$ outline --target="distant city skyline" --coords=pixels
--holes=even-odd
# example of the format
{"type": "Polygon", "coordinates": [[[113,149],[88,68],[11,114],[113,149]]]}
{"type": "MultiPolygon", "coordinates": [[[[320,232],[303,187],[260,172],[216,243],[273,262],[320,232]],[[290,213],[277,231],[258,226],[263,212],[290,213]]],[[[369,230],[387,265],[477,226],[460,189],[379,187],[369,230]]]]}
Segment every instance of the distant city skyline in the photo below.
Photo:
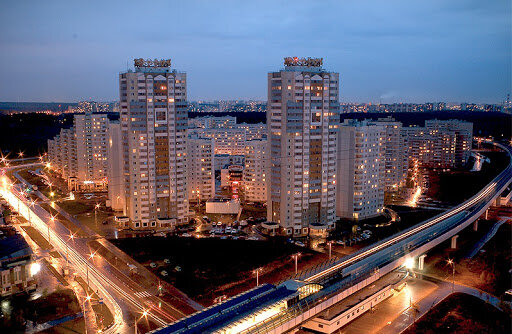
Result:
{"type": "Polygon", "coordinates": [[[361,2],[310,1],[241,3],[230,1],[203,2],[191,1],[172,3],[157,1],[149,5],[134,1],[120,2],[88,2],[86,6],[60,1],[45,2],[31,1],[1,1],[0,6],[0,44],[3,51],[0,55],[0,101],[67,102],[84,100],[115,101],[118,95],[118,74],[133,66],[133,58],[171,58],[173,68],[187,73],[190,101],[236,100],[266,100],[266,74],[283,65],[283,56],[323,57],[325,70],[340,72],[340,102],[371,102],[376,103],[415,102],[438,102],[501,103],[512,89],[511,75],[511,2],[506,0],[488,2],[474,1],[431,1],[419,4],[401,0],[388,2],[373,1],[361,2]]]}

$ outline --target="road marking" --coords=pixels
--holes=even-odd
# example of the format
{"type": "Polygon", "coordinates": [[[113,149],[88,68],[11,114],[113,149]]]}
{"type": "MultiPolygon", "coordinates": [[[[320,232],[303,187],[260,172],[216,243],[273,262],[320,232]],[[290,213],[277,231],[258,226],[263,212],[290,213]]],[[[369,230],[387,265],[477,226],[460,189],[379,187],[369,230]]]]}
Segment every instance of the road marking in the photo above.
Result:
{"type": "Polygon", "coordinates": [[[149,297],[153,296],[147,291],[143,291],[139,292],[136,292],[134,293],[137,297],[142,298],[149,297]]]}

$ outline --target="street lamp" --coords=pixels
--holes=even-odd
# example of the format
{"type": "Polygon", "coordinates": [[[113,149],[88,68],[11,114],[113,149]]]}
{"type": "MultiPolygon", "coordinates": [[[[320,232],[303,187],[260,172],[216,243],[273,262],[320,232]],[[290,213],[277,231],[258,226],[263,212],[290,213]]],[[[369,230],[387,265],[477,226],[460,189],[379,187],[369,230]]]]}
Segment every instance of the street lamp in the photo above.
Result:
{"type": "Polygon", "coordinates": [[[94,208],[95,225],[97,228],[97,209],[99,209],[100,205],[101,204],[97,203],[94,208]]]}
{"type": "Polygon", "coordinates": [[[149,311],[148,310],[144,310],[141,317],[137,319],[137,316],[135,319],[135,325],[134,323],[135,330],[135,334],[137,334],[138,330],[137,327],[138,321],[139,321],[143,318],[147,318],[147,317],[149,313],[149,311]]]}
{"type": "MultiPolygon", "coordinates": [[[[91,300],[91,296],[87,294],[87,296],[83,298],[83,304],[82,302],[83,308],[83,314],[85,320],[86,317],[86,311],[85,304],[86,302],[91,300]]],[[[87,326],[85,326],[85,333],[87,334],[87,326]]]]}
{"type": "Polygon", "coordinates": [[[70,231],[70,235],[68,239],[68,242],[66,242],[66,268],[68,268],[69,251],[68,246],[69,240],[74,240],[74,233],[73,235],[70,231]]]}
{"type": "Polygon", "coordinates": [[[294,259],[295,265],[295,274],[297,274],[298,270],[298,257],[302,256],[301,255],[300,251],[299,253],[293,254],[292,257],[294,259]]]}
{"type": "Polygon", "coordinates": [[[454,291],[454,282],[455,268],[455,264],[453,260],[452,259],[448,259],[447,263],[452,266],[452,294],[454,291]]]}
{"type": "Polygon", "coordinates": [[[260,267],[260,268],[255,269],[254,272],[256,275],[256,282],[257,284],[255,285],[259,286],[259,275],[260,271],[261,271],[264,269],[260,267]]]}
{"type": "MultiPolygon", "coordinates": [[[[51,243],[50,229],[50,225],[48,222],[47,226],[48,230],[48,241],[50,245],[51,243]]],[[[50,220],[53,224],[55,222],[55,218],[56,217],[52,216],[51,215],[50,220]]]]}
{"type": "Polygon", "coordinates": [[[332,247],[333,241],[329,241],[327,244],[329,247],[329,260],[331,260],[332,252],[332,247]]]}
{"type": "MultiPolygon", "coordinates": [[[[89,284],[89,262],[87,259],[86,272],[87,284],[90,289],[89,284]]],[[[89,259],[94,259],[96,253],[92,253],[90,254],[89,255],[89,259]]]]}

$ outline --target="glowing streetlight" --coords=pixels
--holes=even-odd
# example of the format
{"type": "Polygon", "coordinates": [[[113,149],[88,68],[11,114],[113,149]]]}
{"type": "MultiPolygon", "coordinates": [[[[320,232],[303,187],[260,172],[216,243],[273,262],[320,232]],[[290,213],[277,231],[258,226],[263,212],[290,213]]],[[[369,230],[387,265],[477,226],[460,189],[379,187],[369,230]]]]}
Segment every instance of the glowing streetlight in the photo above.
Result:
{"type": "MultiPolygon", "coordinates": [[[[48,230],[48,241],[50,245],[51,243],[50,229],[50,225],[48,222],[47,226],[48,230]]],[[[50,220],[52,223],[53,225],[55,222],[55,218],[56,217],[52,216],[51,215],[50,220]]]]}
{"type": "Polygon", "coordinates": [[[142,313],[142,316],[139,318],[137,318],[136,316],[134,325],[135,329],[135,334],[137,334],[138,331],[137,326],[138,322],[142,319],[145,318],[147,319],[148,314],[149,316],[149,312],[148,310],[144,310],[142,313]]]}
{"type": "Polygon", "coordinates": [[[292,257],[294,259],[295,265],[295,274],[299,273],[298,272],[298,259],[301,255],[300,251],[299,253],[293,254],[292,257]]]}
{"type": "MultiPolygon", "coordinates": [[[[86,270],[86,272],[87,284],[89,288],[89,261],[87,261],[86,270]]],[[[96,254],[96,252],[90,254],[89,255],[88,259],[92,259],[93,260],[96,254]]]]}
{"type": "Polygon", "coordinates": [[[255,285],[259,286],[259,273],[264,269],[260,267],[261,268],[258,268],[253,271],[256,275],[256,282],[257,284],[255,285]]]}
{"type": "Polygon", "coordinates": [[[327,244],[329,247],[329,260],[331,260],[332,252],[332,247],[333,241],[329,241],[327,244]]]}
{"type": "Polygon", "coordinates": [[[31,276],[35,276],[40,270],[41,269],[41,265],[38,263],[35,262],[31,264],[30,269],[30,274],[31,276]]]}
{"type": "Polygon", "coordinates": [[[95,225],[97,228],[97,211],[100,207],[100,205],[101,204],[97,203],[94,208],[95,225]]]}
{"type": "Polygon", "coordinates": [[[412,269],[414,266],[414,259],[410,257],[405,260],[404,265],[407,269],[412,269]]]}
{"type": "Polygon", "coordinates": [[[454,283],[455,267],[455,263],[452,259],[448,259],[447,262],[448,264],[452,266],[452,294],[454,291],[454,283]]]}
{"type": "Polygon", "coordinates": [[[74,240],[74,234],[72,234],[71,231],[67,242],[66,243],[66,268],[68,268],[69,260],[68,262],[69,256],[69,248],[68,244],[70,240],[74,240]]]}

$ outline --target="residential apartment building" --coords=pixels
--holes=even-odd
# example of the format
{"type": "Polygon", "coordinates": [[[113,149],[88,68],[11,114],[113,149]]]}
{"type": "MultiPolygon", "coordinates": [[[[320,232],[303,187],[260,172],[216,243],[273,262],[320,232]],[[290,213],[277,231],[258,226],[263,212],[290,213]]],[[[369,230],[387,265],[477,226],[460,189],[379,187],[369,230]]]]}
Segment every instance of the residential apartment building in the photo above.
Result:
{"type": "Polygon", "coordinates": [[[123,146],[121,138],[121,125],[118,121],[109,123],[107,152],[108,158],[107,176],[108,182],[108,197],[107,206],[109,206],[115,211],[122,211],[124,216],[126,215],[126,211],[125,189],[123,167],[123,146]]]}
{"type": "Polygon", "coordinates": [[[409,148],[409,159],[418,161],[421,166],[431,168],[453,168],[463,166],[468,160],[471,153],[473,130],[472,123],[456,120],[427,120],[424,127],[409,127],[403,129],[408,138],[409,148]]]}
{"type": "Polygon", "coordinates": [[[268,144],[266,139],[256,139],[254,140],[247,141],[245,149],[245,166],[243,174],[243,181],[245,200],[249,202],[266,202],[267,198],[267,187],[266,185],[268,161],[268,144]]]}
{"type": "Polygon", "coordinates": [[[228,128],[236,128],[236,117],[230,116],[206,116],[204,117],[200,117],[192,118],[188,120],[189,128],[201,128],[205,129],[228,128]]]}
{"type": "Polygon", "coordinates": [[[246,135],[246,131],[244,129],[232,128],[212,128],[210,129],[189,129],[188,133],[202,138],[208,138],[213,139],[214,143],[215,150],[215,154],[243,155],[245,150],[246,135]]]}
{"type": "Polygon", "coordinates": [[[88,111],[84,114],[75,115],[74,120],[73,127],[68,129],[62,129],[59,135],[48,141],[48,155],[51,167],[60,174],[67,182],[69,191],[107,191],[107,170],[108,166],[107,155],[107,148],[109,120],[106,114],[95,114],[88,111]]]}
{"type": "Polygon", "coordinates": [[[346,120],[339,127],[338,145],[336,197],[336,213],[339,217],[359,220],[369,218],[381,214],[384,204],[384,177],[385,173],[384,148],[386,140],[386,125],[374,124],[367,121],[346,120]]]}
{"type": "Polygon", "coordinates": [[[206,138],[192,137],[189,136],[187,140],[187,187],[188,197],[191,202],[206,201],[215,197],[215,182],[214,159],[214,146],[213,139],[206,138]]]}
{"type": "Polygon", "coordinates": [[[402,123],[396,121],[392,118],[388,117],[369,122],[370,125],[379,125],[385,127],[385,134],[383,144],[381,149],[384,166],[384,177],[383,179],[385,191],[396,191],[401,186],[405,184],[407,177],[409,161],[408,148],[408,138],[406,134],[402,129],[402,123]]]}
{"type": "Polygon", "coordinates": [[[270,165],[270,174],[268,178],[267,220],[279,223],[284,233],[298,237],[308,235],[310,227],[321,225],[327,229],[333,227],[336,220],[335,209],[336,140],[339,122],[339,73],[329,72],[322,68],[322,59],[313,59],[285,58],[285,68],[268,74],[268,99],[267,118],[270,165]]]}
{"type": "Polygon", "coordinates": [[[266,124],[260,123],[251,124],[245,123],[240,123],[242,124],[237,124],[236,128],[245,130],[246,134],[246,140],[248,141],[258,139],[266,139],[267,137],[267,128],[266,124]]]}
{"type": "Polygon", "coordinates": [[[186,131],[188,126],[186,74],[170,68],[170,60],[151,60],[135,59],[135,71],[130,70],[119,75],[121,139],[123,146],[123,167],[127,216],[130,220],[129,227],[133,229],[171,229],[188,221],[188,211],[186,159],[186,131]]]}

